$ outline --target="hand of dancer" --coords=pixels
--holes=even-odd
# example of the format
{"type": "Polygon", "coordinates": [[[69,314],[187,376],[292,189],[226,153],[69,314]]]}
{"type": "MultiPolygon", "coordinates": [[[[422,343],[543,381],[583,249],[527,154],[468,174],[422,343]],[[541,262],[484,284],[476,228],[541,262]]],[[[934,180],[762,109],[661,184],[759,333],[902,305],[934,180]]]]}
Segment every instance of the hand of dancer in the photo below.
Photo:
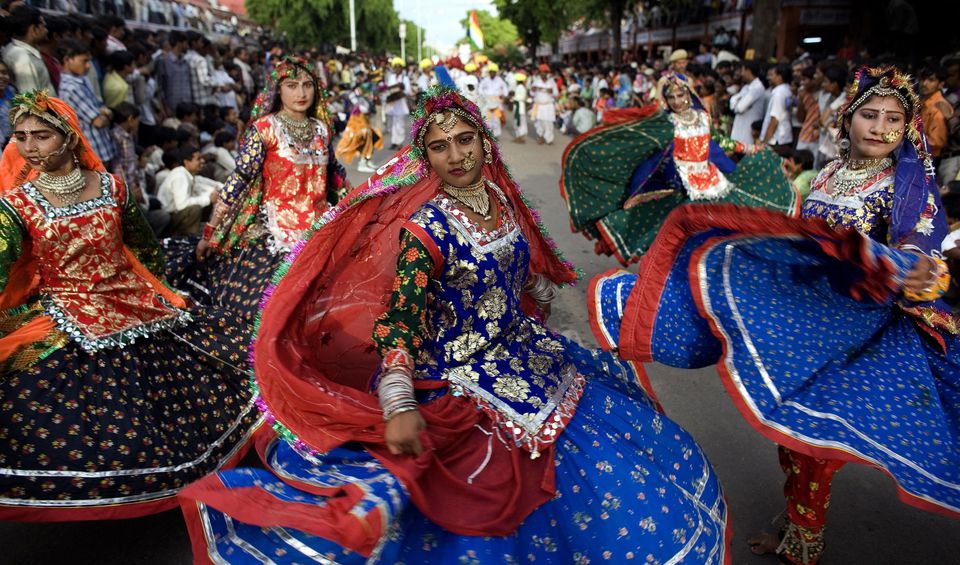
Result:
{"type": "Polygon", "coordinates": [[[420,455],[423,449],[419,436],[419,432],[426,428],[426,424],[418,410],[411,410],[394,415],[388,422],[387,420],[384,437],[390,453],[397,455],[404,454],[420,455]]]}
{"type": "Polygon", "coordinates": [[[919,259],[904,281],[903,290],[917,295],[922,294],[936,285],[939,274],[937,263],[928,256],[918,253],[919,259]]]}
{"type": "Polygon", "coordinates": [[[213,248],[209,245],[209,241],[206,239],[201,239],[198,244],[196,250],[196,257],[199,261],[203,261],[212,254],[213,248]]]}

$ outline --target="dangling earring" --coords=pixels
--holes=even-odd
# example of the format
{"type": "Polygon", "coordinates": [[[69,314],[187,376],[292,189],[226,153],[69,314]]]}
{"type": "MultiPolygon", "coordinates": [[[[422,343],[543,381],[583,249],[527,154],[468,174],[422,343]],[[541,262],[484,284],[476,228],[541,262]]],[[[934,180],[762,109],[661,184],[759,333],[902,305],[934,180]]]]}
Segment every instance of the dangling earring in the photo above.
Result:
{"type": "Polygon", "coordinates": [[[492,147],[490,142],[487,138],[483,138],[482,142],[484,153],[484,164],[491,164],[493,161],[492,151],[492,147]]]}
{"type": "Polygon", "coordinates": [[[838,143],[838,147],[840,151],[845,153],[849,151],[851,144],[849,138],[842,138],[838,143]]]}

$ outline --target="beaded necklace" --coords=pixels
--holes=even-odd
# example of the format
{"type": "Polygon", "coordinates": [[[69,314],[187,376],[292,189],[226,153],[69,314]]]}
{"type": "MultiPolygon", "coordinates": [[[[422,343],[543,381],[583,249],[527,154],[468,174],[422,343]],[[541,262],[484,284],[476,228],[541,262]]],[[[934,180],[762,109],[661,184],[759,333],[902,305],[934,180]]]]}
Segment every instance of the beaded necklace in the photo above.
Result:
{"type": "Polygon", "coordinates": [[[86,181],[79,167],[75,167],[64,175],[53,175],[42,171],[34,182],[35,186],[44,191],[55,195],[60,199],[68,206],[72,206],[78,204],[80,200],[80,195],[86,185],[86,181]]]}

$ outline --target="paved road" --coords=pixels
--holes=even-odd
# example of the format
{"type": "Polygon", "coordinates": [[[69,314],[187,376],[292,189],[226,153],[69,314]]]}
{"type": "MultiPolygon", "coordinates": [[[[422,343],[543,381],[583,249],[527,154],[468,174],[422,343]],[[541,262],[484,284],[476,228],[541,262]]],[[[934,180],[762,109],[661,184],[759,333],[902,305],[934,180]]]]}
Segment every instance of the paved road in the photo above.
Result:
{"type": "MultiPolygon", "coordinates": [[[[751,555],[744,541],[751,533],[770,527],[771,520],[783,509],[782,480],[774,445],[760,436],[739,416],[713,368],[688,371],[651,364],[647,369],[667,414],[687,428],[701,444],[717,470],[729,502],[733,531],[733,564],[778,564],[776,559],[751,555]]],[[[846,466],[836,477],[825,565],[887,565],[960,563],[960,522],[916,510],[899,502],[892,480],[879,471],[859,466],[846,466]]],[[[169,512],[150,518],[112,522],[61,524],[0,524],[0,564],[176,565],[190,563],[189,541],[178,512],[169,512]]],[[[585,271],[586,279],[615,265],[611,259],[595,256],[588,241],[570,232],[564,205],[557,189],[564,138],[559,136],[555,146],[505,144],[506,159],[529,199],[542,211],[545,223],[567,257],[585,271]]],[[[578,336],[583,343],[594,344],[586,319],[585,283],[562,290],[550,324],[557,330],[578,336]]],[[[351,170],[350,178],[355,184],[365,177],[351,170]]],[[[375,160],[382,163],[390,156],[382,151],[375,160]]]]}

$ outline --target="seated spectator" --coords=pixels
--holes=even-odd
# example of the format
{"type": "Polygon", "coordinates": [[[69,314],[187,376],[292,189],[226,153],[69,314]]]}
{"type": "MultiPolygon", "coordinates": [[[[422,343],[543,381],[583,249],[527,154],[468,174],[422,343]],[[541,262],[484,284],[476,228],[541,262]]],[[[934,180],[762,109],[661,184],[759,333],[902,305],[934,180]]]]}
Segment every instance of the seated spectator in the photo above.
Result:
{"type": "Polygon", "coordinates": [[[595,114],[591,109],[587,107],[587,103],[582,97],[575,97],[574,102],[576,106],[572,119],[572,135],[580,135],[593,128],[596,123],[595,118],[595,114]]]}
{"type": "Polygon", "coordinates": [[[814,160],[814,154],[809,150],[802,149],[798,150],[794,150],[791,156],[784,160],[784,167],[788,177],[799,194],[802,202],[809,195],[811,182],[815,177],[817,173],[813,166],[814,160]]]}
{"type": "Polygon", "coordinates": [[[201,114],[201,108],[196,104],[189,102],[181,102],[176,108],[175,117],[170,117],[163,121],[162,126],[178,130],[185,124],[189,125],[187,129],[192,129],[198,132],[198,126],[200,122],[201,114]]]}
{"type": "Polygon", "coordinates": [[[213,179],[219,182],[225,182],[229,176],[236,168],[236,164],[234,153],[236,146],[236,139],[229,132],[223,131],[219,131],[214,137],[214,145],[205,152],[205,156],[208,160],[211,166],[213,179]]]}
{"type": "Polygon", "coordinates": [[[176,166],[165,178],[158,189],[157,196],[164,210],[170,213],[170,221],[165,234],[170,236],[193,235],[199,233],[204,209],[217,201],[217,192],[223,184],[197,175],[203,163],[201,154],[197,146],[187,145],[182,147],[174,154],[176,166]]]}

